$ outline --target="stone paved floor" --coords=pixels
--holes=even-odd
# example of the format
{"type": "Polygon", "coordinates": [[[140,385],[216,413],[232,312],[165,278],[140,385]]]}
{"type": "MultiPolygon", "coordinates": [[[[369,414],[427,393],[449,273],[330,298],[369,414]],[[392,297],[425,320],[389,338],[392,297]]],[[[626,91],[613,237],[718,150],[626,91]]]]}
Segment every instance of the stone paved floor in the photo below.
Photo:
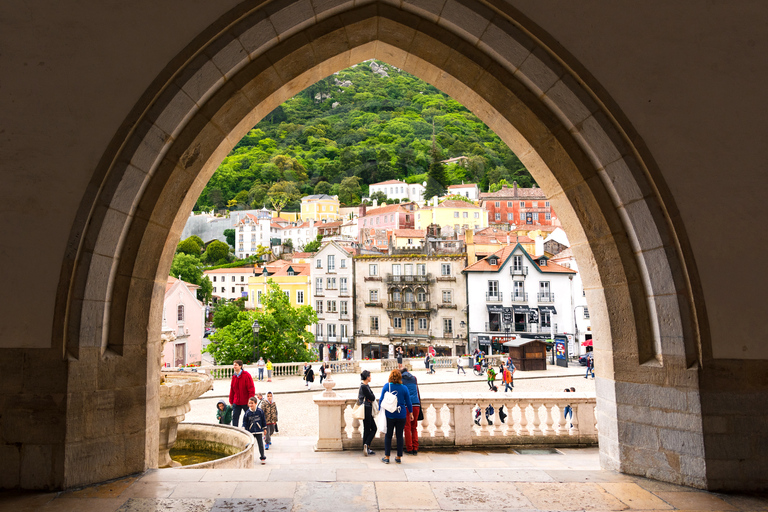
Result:
{"type": "Polygon", "coordinates": [[[312,450],[314,438],[277,438],[267,454],[267,465],[245,470],[154,470],[141,475],[65,493],[0,493],[0,511],[148,512],[293,511],[343,512],[431,510],[492,511],[514,510],[529,511],[608,511],[629,510],[768,511],[768,498],[710,493],[601,470],[598,465],[598,449],[563,449],[556,453],[519,453],[510,449],[495,451],[425,451],[416,456],[405,456],[402,465],[381,463],[378,457],[364,457],[361,452],[317,453],[312,450]]]}

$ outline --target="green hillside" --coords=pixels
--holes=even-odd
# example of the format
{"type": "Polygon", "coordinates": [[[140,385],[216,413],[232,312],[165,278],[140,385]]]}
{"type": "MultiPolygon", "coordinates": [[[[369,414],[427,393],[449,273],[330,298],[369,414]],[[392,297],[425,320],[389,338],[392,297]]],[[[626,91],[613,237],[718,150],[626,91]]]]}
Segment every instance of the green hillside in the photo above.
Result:
{"type": "Polygon", "coordinates": [[[393,179],[415,182],[425,182],[432,159],[433,129],[435,142],[435,160],[442,160],[460,156],[470,157],[463,166],[445,165],[445,185],[467,182],[478,182],[483,190],[503,180],[516,180],[520,186],[535,186],[532,178],[517,157],[491,130],[466,108],[432,86],[406,73],[376,60],[351,67],[320,81],[278,107],[250,131],[223,161],[198,199],[195,209],[273,207],[273,202],[290,210],[297,210],[301,196],[314,193],[338,194],[343,204],[357,204],[367,192],[367,184],[393,179]]]}

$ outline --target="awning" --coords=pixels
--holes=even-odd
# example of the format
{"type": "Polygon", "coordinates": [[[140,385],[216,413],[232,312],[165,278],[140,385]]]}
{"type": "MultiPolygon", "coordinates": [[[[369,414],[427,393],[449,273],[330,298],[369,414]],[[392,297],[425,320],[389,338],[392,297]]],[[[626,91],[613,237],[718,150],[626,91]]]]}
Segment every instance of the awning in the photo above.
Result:
{"type": "Polygon", "coordinates": [[[490,313],[496,313],[501,314],[503,311],[503,307],[500,305],[493,304],[495,305],[487,305],[488,311],[490,313]]]}
{"type": "Polygon", "coordinates": [[[539,306],[538,308],[541,313],[547,312],[551,314],[557,314],[556,310],[554,306],[549,306],[543,305],[545,306],[539,306]]]}
{"type": "Polygon", "coordinates": [[[480,344],[489,345],[491,341],[489,336],[479,335],[478,338],[478,343],[480,344]]]}
{"type": "Polygon", "coordinates": [[[523,305],[514,305],[513,308],[515,314],[527,314],[530,310],[529,306],[523,305]]]}
{"type": "Polygon", "coordinates": [[[583,346],[593,346],[593,342],[592,339],[588,339],[590,340],[586,340],[580,344],[583,346]]]}

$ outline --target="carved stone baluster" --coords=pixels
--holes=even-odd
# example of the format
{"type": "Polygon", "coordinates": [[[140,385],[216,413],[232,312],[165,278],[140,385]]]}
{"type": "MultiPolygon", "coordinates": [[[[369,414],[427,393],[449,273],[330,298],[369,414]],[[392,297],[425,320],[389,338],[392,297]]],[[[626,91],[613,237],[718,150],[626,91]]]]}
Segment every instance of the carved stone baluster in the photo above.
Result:
{"type": "Polygon", "coordinates": [[[541,403],[532,403],[533,411],[533,431],[532,435],[536,436],[540,436],[543,434],[540,428],[541,422],[540,415],[540,411],[541,403]]]}
{"type": "Polygon", "coordinates": [[[555,435],[553,427],[554,422],[553,413],[553,409],[555,405],[554,402],[550,402],[544,404],[546,411],[546,428],[545,435],[550,436],[555,435]]]}
{"type": "Polygon", "coordinates": [[[442,416],[443,404],[439,403],[438,406],[435,406],[435,423],[434,421],[435,428],[434,437],[439,438],[444,438],[445,434],[442,428],[443,423],[442,416]]]}
{"type": "Polygon", "coordinates": [[[573,425],[570,430],[570,436],[579,436],[580,434],[579,425],[579,421],[577,412],[578,404],[572,405],[573,409],[573,415],[572,419],[570,423],[573,425]]]}
{"type": "Polygon", "coordinates": [[[422,405],[424,406],[423,413],[424,418],[421,422],[421,430],[419,433],[419,437],[428,437],[431,435],[429,429],[430,422],[429,421],[429,410],[431,405],[427,403],[422,405]]]}
{"type": "Polygon", "coordinates": [[[479,435],[482,437],[490,436],[490,430],[487,418],[485,412],[486,405],[477,404],[480,409],[480,430],[479,435]]]}
{"type": "Polygon", "coordinates": [[[346,421],[345,414],[348,407],[349,406],[345,404],[341,409],[341,435],[342,441],[347,439],[348,437],[346,431],[347,422],[346,421]]]}
{"type": "Polygon", "coordinates": [[[446,437],[455,440],[456,431],[455,428],[455,405],[448,405],[449,418],[448,425],[449,425],[448,430],[446,437]]]}
{"type": "Polygon", "coordinates": [[[494,421],[493,430],[493,435],[498,437],[504,435],[503,430],[503,426],[500,419],[500,415],[501,407],[504,403],[495,403],[494,406],[494,410],[495,412],[493,420],[494,421]]]}
{"type": "Polygon", "coordinates": [[[568,431],[567,425],[571,422],[565,418],[565,409],[567,404],[560,403],[558,404],[559,412],[559,416],[557,424],[557,435],[560,436],[567,435],[568,431]]]}
{"type": "Polygon", "coordinates": [[[353,440],[360,441],[362,440],[361,426],[361,422],[358,418],[353,418],[352,425],[352,436],[351,436],[353,440]]]}
{"type": "Polygon", "coordinates": [[[519,403],[520,413],[520,430],[519,435],[524,436],[530,436],[531,434],[528,428],[528,424],[527,411],[529,403],[522,401],[519,403]]]}

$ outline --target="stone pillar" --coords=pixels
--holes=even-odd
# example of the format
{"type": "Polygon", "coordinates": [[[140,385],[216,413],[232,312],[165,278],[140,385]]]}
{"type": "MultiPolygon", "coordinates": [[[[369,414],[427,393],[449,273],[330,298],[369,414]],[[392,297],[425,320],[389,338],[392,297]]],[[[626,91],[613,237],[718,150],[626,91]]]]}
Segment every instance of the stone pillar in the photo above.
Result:
{"type": "Polygon", "coordinates": [[[347,401],[352,396],[345,396],[337,395],[333,397],[328,397],[321,395],[316,395],[314,401],[318,408],[318,424],[319,430],[317,443],[314,448],[315,451],[343,451],[343,446],[341,432],[341,415],[347,401]]]}

